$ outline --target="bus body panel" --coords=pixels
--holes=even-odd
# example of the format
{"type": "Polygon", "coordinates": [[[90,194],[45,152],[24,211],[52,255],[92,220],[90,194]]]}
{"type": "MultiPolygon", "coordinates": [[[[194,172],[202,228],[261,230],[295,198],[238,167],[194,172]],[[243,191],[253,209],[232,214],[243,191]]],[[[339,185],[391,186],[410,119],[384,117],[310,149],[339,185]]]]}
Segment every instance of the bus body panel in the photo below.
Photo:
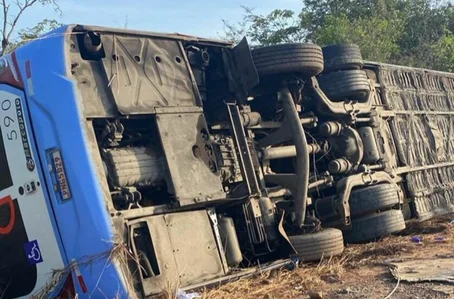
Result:
{"type": "Polygon", "coordinates": [[[34,145],[33,135],[27,115],[27,107],[23,91],[1,84],[0,89],[0,148],[2,176],[0,190],[0,206],[1,216],[0,241],[2,245],[0,249],[0,263],[2,267],[1,275],[2,282],[1,289],[5,290],[5,297],[27,296],[41,290],[50,279],[54,269],[64,269],[63,254],[57,241],[59,236],[58,231],[54,225],[52,211],[47,199],[46,184],[42,176],[42,171],[34,145]]]}
{"type": "Polygon", "coordinates": [[[61,193],[53,188],[58,179],[54,170],[45,172],[56,220],[58,224],[69,265],[75,278],[76,294],[97,297],[101,296],[120,297],[126,296],[125,284],[117,266],[115,252],[116,247],[112,221],[107,213],[106,202],[99,185],[94,167],[87,151],[88,145],[79,97],[74,81],[67,77],[69,63],[66,57],[68,46],[65,42],[66,26],[49,34],[44,38],[23,47],[17,51],[20,70],[25,83],[32,124],[42,164],[55,167],[54,153],[58,152],[61,157],[71,197],[64,199],[61,193]],[[42,48],[48,49],[48,51],[38,51],[42,48]]]}
{"type": "Polygon", "coordinates": [[[420,220],[424,220],[441,215],[454,212],[454,192],[451,183],[454,177],[454,145],[452,141],[452,132],[454,124],[454,115],[452,111],[454,107],[454,74],[431,70],[379,63],[367,63],[375,69],[379,85],[379,90],[389,119],[390,131],[395,143],[399,166],[394,170],[405,177],[406,196],[410,203],[414,216],[420,220]]]}

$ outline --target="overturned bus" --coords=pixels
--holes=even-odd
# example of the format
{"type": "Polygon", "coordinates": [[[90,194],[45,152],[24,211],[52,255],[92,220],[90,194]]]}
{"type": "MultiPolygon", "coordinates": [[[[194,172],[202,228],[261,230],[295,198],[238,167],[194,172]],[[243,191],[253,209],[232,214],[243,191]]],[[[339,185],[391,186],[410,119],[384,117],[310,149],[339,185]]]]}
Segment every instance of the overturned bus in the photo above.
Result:
{"type": "Polygon", "coordinates": [[[363,61],[359,48],[354,45],[334,45],[323,48],[312,44],[287,44],[251,49],[245,39],[237,44],[182,35],[72,25],[60,28],[0,59],[0,291],[3,298],[30,297],[75,298],[141,298],[159,294],[171,284],[185,290],[225,281],[243,275],[260,266],[294,257],[304,262],[341,254],[345,243],[366,242],[404,229],[406,218],[426,219],[454,211],[454,74],[363,61]]]}

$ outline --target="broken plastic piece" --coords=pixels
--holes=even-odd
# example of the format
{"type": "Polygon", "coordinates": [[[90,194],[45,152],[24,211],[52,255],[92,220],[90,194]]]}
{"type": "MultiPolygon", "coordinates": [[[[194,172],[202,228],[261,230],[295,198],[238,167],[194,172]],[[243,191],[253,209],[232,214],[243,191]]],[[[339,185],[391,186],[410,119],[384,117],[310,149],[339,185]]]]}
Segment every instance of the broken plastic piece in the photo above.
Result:
{"type": "Polygon", "coordinates": [[[187,293],[184,291],[179,289],[177,292],[177,299],[191,299],[200,298],[201,296],[200,294],[195,292],[191,293],[187,293]]]}
{"type": "Polygon", "coordinates": [[[292,271],[298,268],[299,262],[300,262],[298,257],[294,256],[296,257],[291,257],[291,261],[292,262],[288,263],[287,268],[288,270],[292,271]]]}
{"type": "Polygon", "coordinates": [[[413,240],[411,241],[418,244],[422,244],[422,240],[421,237],[417,236],[413,236],[411,240],[413,240]]]}
{"type": "Polygon", "coordinates": [[[447,240],[446,238],[441,236],[437,236],[435,239],[435,242],[439,243],[443,243],[447,241],[447,240]]]}

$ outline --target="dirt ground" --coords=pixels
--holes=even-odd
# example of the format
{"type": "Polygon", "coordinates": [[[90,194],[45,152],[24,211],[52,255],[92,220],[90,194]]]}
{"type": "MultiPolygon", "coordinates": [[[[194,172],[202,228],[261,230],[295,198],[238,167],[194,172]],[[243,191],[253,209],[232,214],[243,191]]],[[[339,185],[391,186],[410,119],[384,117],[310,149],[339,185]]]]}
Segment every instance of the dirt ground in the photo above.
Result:
{"type": "Polygon", "coordinates": [[[397,286],[397,281],[392,275],[386,262],[391,259],[432,258],[454,258],[454,214],[423,222],[409,222],[405,231],[396,236],[387,237],[377,242],[359,245],[349,245],[341,256],[323,261],[318,264],[303,264],[293,271],[272,271],[251,279],[244,279],[206,291],[202,298],[212,299],[216,298],[225,299],[254,298],[274,299],[281,298],[369,298],[373,299],[378,298],[420,299],[433,298],[454,298],[454,285],[438,283],[408,283],[401,281],[397,286]],[[422,243],[418,244],[411,239],[415,236],[420,236],[422,243]],[[444,237],[444,242],[437,241],[439,237],[444,237]]]}

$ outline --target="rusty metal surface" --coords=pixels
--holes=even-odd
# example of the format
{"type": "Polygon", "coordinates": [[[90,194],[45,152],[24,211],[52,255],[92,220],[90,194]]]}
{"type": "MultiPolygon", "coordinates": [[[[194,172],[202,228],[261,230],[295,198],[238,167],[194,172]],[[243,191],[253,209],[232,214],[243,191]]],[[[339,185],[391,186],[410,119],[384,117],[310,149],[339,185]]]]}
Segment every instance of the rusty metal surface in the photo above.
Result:
{"type": "Polygon", "coordinates": [[[226,194],[223,190],[219,170],[213,171],[209,168],[215,166],[214,157],[209,154],[210,145],[208,141],[203,139],[202,131],[205,130],[208,132],[206,123],[203,115],[201,111],[197,113],[165,114],[159,114],[155,117],[171,180],[169,183],[173,190],[171,190],[180,205],[196,204],[195,203],[225,198],[226,194]]]}
{"type": "Polygon", "coordinates": [[[101,38],[106,56],[102,60],[102,65],[107,78],[109,88],[119,112],[123,114],[147,114],[154,113],[154,107],[181,106],[196,106],[198,93],[194,86],[190,69],[185,54],[178,41],[172,40],[113,35],[105,34],[101,38]]]}
{"type": "Polygon", "coordinates": [[[434,282],[443,282],[445,283],[454,284],[454,259],[450,258],[444,258],[440,259],[412,259],[400,261],[395,261],[389,262],[391,273],[396,279],[409,282],[421,282],[425,281],[434,282]]]}
{"type": "Polygon", "coordinates": [[[79,49],[74,45],[78,45],[77,36],[73,34],[68,34],[67,37],[69,45],[73,45],[74,49],[70,47],[69,56],[71,63],[71,72],[77,88],[79,96],[83,103],[84,115],[88,118],[96,118],[109,117],[114,118],[118,116],[118,111],[110,93],[108,85],[109,83],[106,77],[99,61],[86,60],[82,58],[79,49]]]}
{"type": "Polygon", "coordinates": [[[144,295],[156,294],[164,290],[169,282],[176,284],[180,287],[185,287],[195,283],[200,282],[200,276],[207,280],[218,278],[225,274],[224,268],[219,253],[215,238],[212,231],[212,227],[206,210],[195,211],[154,216],[132,222],[130,227],[137,227],[144,224],[148,227],[155,251],[160,274],[149,278],[145,278],[141,277],[144,295]]]}
{"type": "Polygon", "coordinates": [[[175,40],[180,40],[188,42],[196,42],[203,45],[209,45],[224,46],[228,47],[232,46],[232,42],[214,39],[198,37],[177,33],[166,33],[147,31],[116,28],[105,27],[92,25],[85,25],[73,24],[68,27],[77,31],[90,30],[101,33],[121,35],[144,37],[163,38],[175,40]]]}
{"type": "Polygon", "coordinates": [[[207,280],[219,277],[224,274],[224,268],[220,258],[219,252],[212,229],[209,218],[206,210],[181,213],[176,213],[165,215],[166,222],[168,231],[174,252],[174,257],[178,267],[181,286],[186,286],[200,281],[202,279],[207,280]]]}
{"type": "Polygon", "coordinates": [[[414,211],[420,219],[425,219],[454,211],[454,166],[449,164],[454,161],[454,115],[448,112],[454,111],[454,74],[382,64],[374,66],[378,69],[378,77],[381,88],[381,93],[384,104],[391,110],[390,125],[393,132],[399,160],[401,168],[408,171],[405,175],[406,184],[409,192],[408,196],[413,199],[414,211]]]}

